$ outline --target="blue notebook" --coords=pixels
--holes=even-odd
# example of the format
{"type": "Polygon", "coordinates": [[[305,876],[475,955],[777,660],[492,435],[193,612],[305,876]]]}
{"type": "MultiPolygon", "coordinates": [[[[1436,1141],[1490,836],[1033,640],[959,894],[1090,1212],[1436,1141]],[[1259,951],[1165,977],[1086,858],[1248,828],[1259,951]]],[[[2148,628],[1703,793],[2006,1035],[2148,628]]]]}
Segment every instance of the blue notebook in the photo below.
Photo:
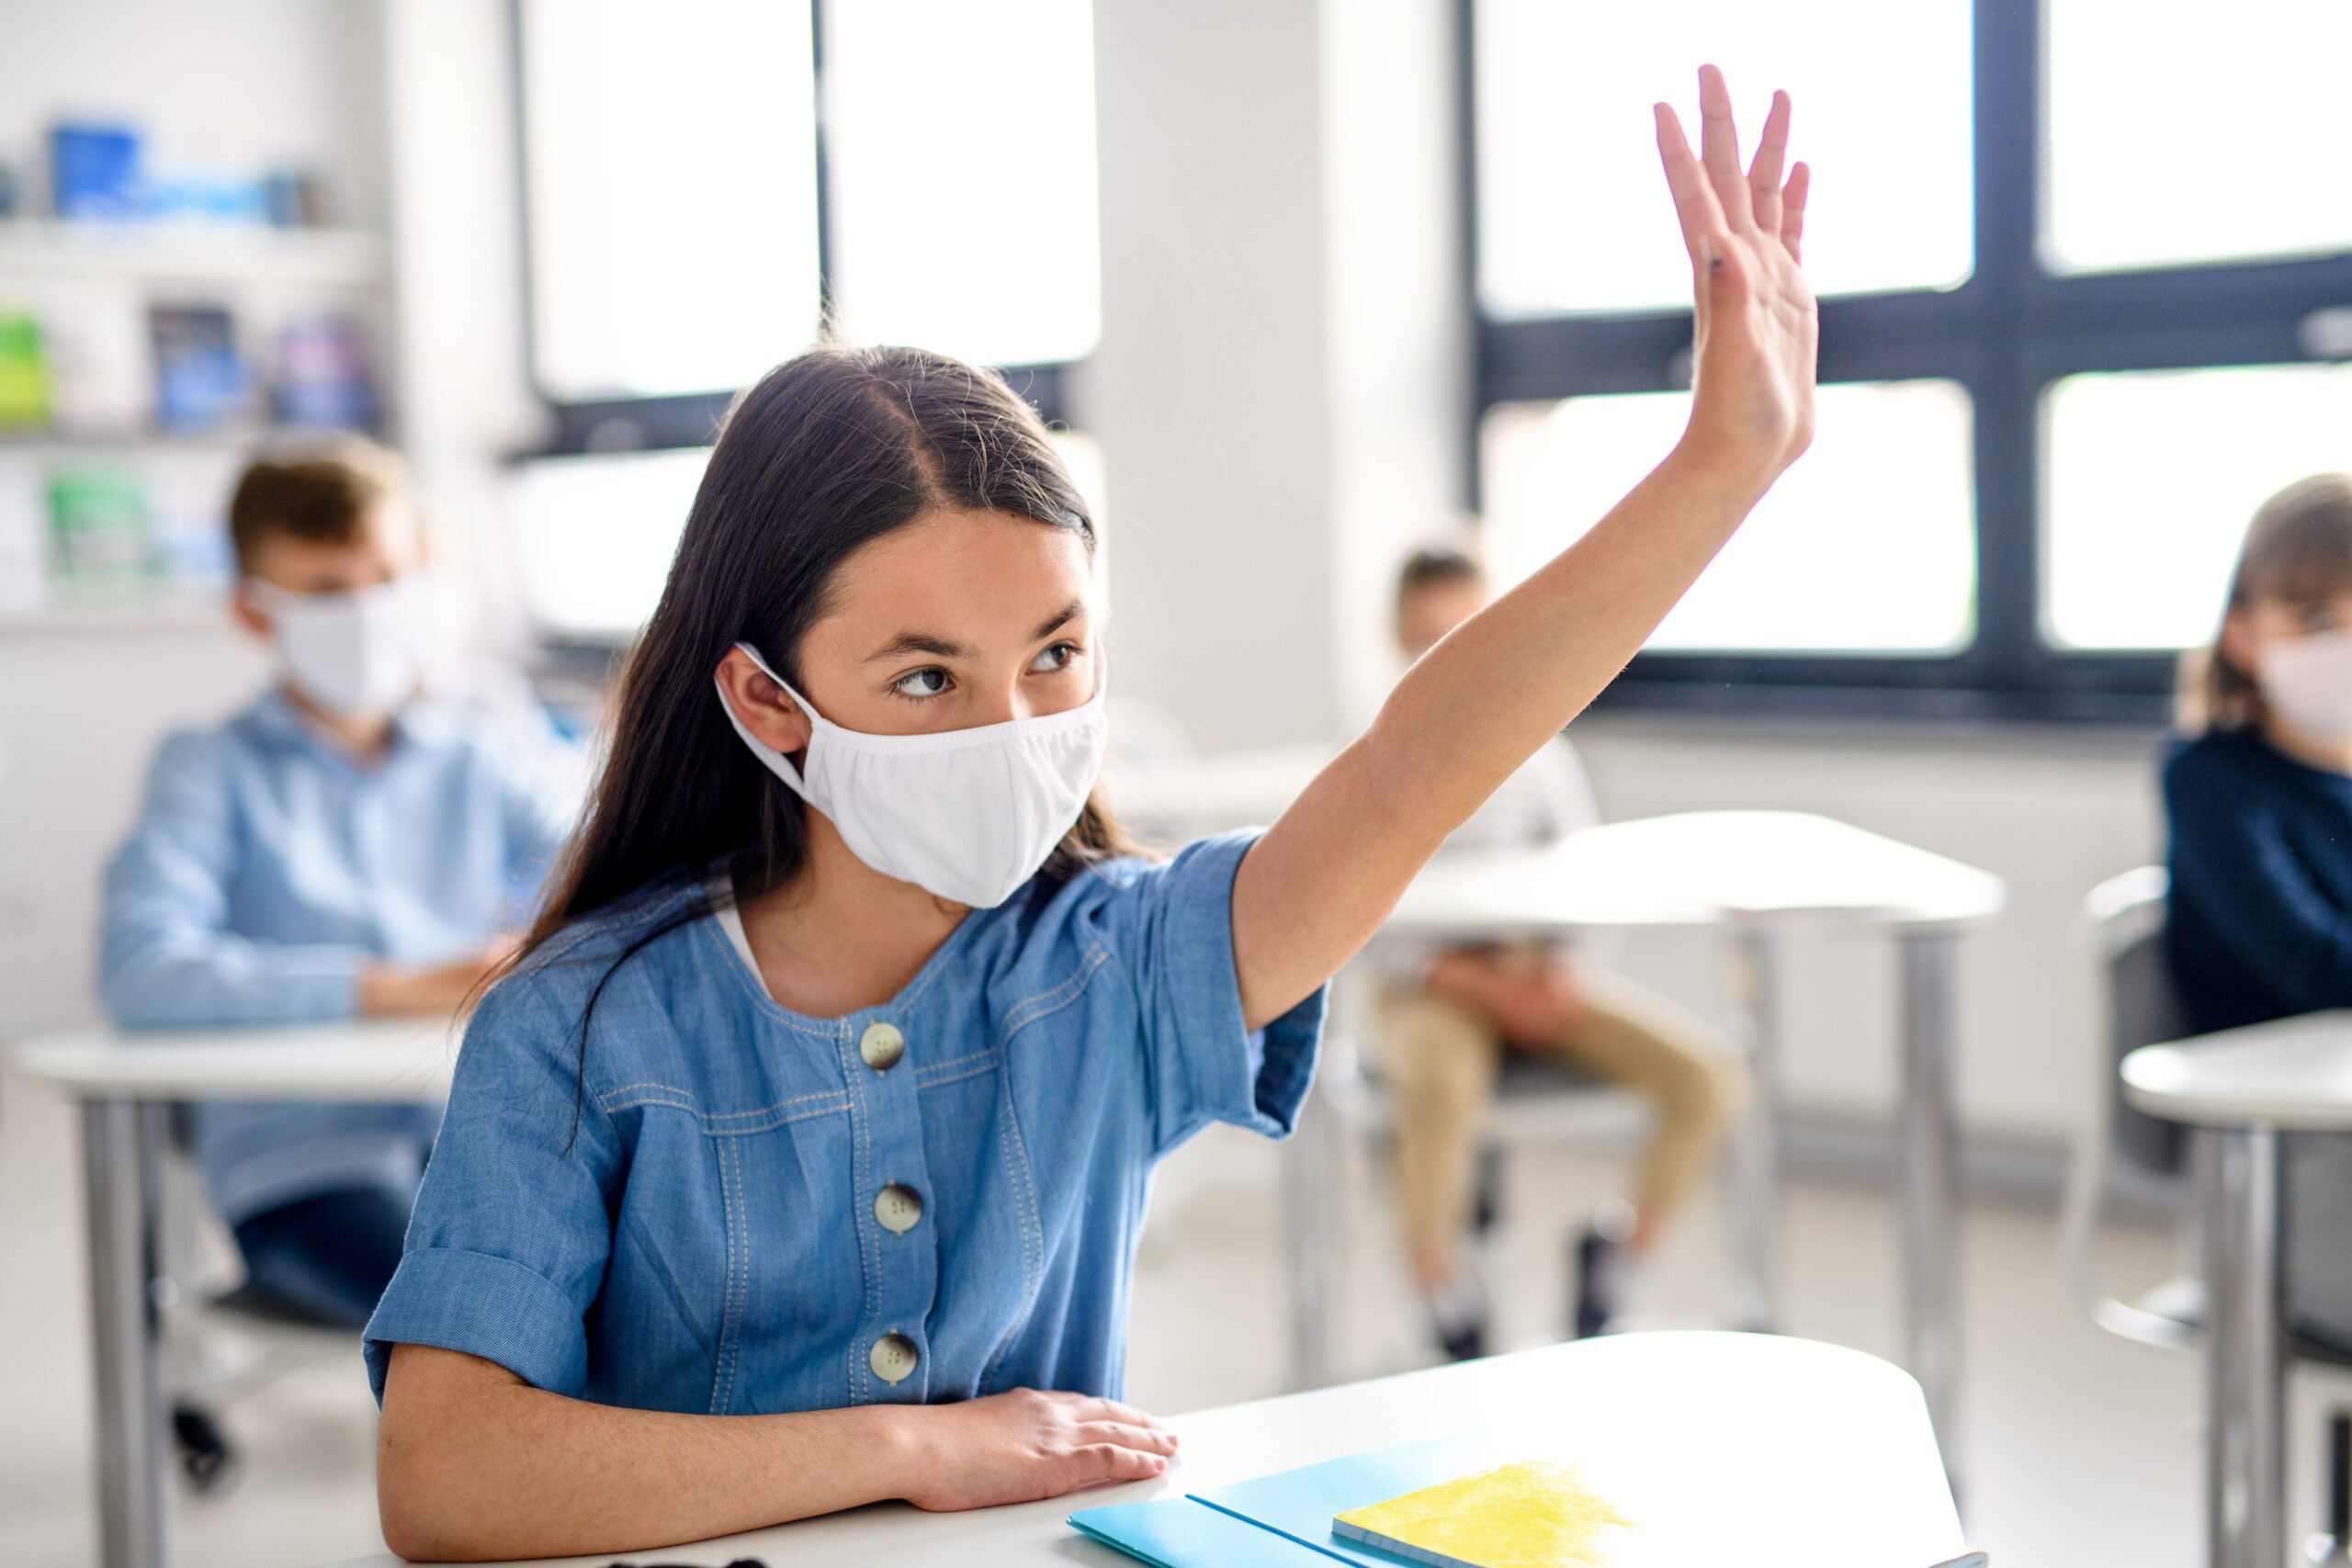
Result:
{"type": "Polygon", "coordinates": [[[1494,1439],[1474,1434],[1375,1450],[1175,1498],[1098,1507],[1070,1514],[1068,1521],[1080,1531],[1158,1568],[1309,1568],[1334,1561],[1364,1568],[1396,1568],[1397,1557],[1333,1533],[1335,1515],[1521,1457],[1494,1439]]]}

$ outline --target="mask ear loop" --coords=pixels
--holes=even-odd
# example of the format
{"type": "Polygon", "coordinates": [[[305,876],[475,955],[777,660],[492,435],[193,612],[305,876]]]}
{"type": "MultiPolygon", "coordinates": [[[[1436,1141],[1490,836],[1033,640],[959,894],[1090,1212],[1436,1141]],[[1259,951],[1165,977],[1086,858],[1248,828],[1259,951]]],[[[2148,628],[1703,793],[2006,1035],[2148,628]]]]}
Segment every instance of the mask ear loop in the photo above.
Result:
{"type": "MultiPolygon", "coordinates": [[[[801,797],[813,803],[806,779],[786,754],[776,750],[754,735],[738,714],[723,682],[714,671],[714,686],[723,711],[735,732],[761,761],[801,797]]],[[[745,654],[756,667],[796,702],[811,721],[813,745],[815,729],[825,723],[806,698],[773,671],[752,645],[739,641],[732,646],[745,654]]]]}

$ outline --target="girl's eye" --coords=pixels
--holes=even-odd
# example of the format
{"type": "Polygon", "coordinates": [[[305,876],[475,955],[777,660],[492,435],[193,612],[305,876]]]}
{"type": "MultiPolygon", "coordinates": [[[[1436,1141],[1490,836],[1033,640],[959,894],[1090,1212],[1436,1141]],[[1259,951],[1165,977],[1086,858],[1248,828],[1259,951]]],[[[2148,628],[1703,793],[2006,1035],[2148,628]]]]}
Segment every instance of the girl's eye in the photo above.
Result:
{"type": "Polygon", "coordinates": [[[1032,666],[1033,672],[1050,673],[1068,669],[1080,651],[1077,645],[1069,642],[1061,642],[1050,646],[1041,652],[1032,666]]]}
{"type": "Polygon", "coordinates": [[[948,689],[950,682],[946,671],[937,667],[929,667],[906,674],[892,684],[894,694],[913,700],[926,700],[939,695],[948,689]]]}

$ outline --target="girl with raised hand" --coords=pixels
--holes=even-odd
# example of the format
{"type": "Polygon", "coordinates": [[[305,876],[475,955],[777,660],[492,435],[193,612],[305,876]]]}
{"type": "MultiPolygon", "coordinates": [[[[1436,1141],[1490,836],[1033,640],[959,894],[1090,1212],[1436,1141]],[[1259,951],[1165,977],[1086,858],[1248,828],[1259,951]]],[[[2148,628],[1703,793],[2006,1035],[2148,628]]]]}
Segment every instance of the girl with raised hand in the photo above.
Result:
{"type": "Polygon", "coordinates": [[[1725,84],[1704,69],[1700,155],[1661,104],[1657,141],[1694,271],[1698,367],[1688,431],[1648,477],[1558,558],[1442,639],[1272,829],[1201,840],[1163,862],[1134,854],[1092,792],[1105,733],[1093,525],[1034,414],[994,376],[915,350],[819,348],[777,368],[737,403],[713,452],[659,605],[622,677],[605,773],[537,930],[472,1019],[403,1260],[368,1331],[368,1363],[383,1406],[379,1483],[386,1539],[408,1556],[527,1556],[640,1550],[890,1498],[960,1509],[1159,1474],[1176,1443],[1148,1415],[1119,1403],[1133,1249],[1158,1158],[1213,1120],[1284,1134],[1309,1089],[1326,981],[1374,931],[1441,840],[1614,676],[1811,435],[1816,312],[1797,260],[1808,175],[1783,168],[1790,106],[1777,95],[1752,165],[1742,172],[1725,84]]]}

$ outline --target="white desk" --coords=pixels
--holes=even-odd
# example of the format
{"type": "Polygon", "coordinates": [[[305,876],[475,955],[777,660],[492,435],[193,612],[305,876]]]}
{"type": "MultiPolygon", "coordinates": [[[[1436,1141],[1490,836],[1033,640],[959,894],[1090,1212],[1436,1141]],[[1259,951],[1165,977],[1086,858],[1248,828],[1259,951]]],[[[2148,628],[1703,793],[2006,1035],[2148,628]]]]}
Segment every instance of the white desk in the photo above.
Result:
{"type": "MultiPolygon", "coordinates": [[[[959,1568],[1057,1564],[1134,1568],[1134,1560],[1080,1536],[1064,1521],[1074,1509],[1180,1494],[1360,1451],[1468,1430],[1509,1430],[1524,1438],[1530,1454],[1582,1459],[1594,1483],[1637,1525],[1613,1561],[1623,1568],[1926,1568],[1960,1555],[1962,1538],[1919,1388],[1898,1369],[1856,1351],[1800,1340],[1727,1334],[1647,1334],[1598,1339],[1176,1417],[1170,1424],[1183,1439],[1180,1462],[1159,1480],[1035,1503],[956,1514],[926,1514],[901,1504],[883,1505],[694,1545],[562,1560],[584,1567],[614,1562],[721,1565],[745,1556],[792,1568],[959,1568]]],[[[402,1568],[397,1559],[379,1555],[347,1568],[402,1568]]]]}
{"type": "Polygon", "coordinates": [[[2214,1568],[2273,1568],[2286,1560],[2285,1382],[2288,1335],[2283,1282],[2281,1132],[2352,1130],[2352,1011],[2329,1011],[2145,1047],[2127,1055],[2120,1068],[2128,1100],[2135,1109],[2190,1126],[2203,1214],[2206,1323],[2209,1560],[2214,1568]]]}
{"type": "MultiPolygon", "coordinates": [[[[1364,955],[1374,961],[1383,942],[1558,937],[1598,927],[1724,927],[1731,937],[1732,991],[1757,1092],[1731,1148],[1731,1231],[1735,1253],[1730,1321],[1741,1327],[1769,1327],[1775,1314],[1778,1161],[1774,1130],[1778,937],[1792,922],[1822,921],[1893,931],[1900,946],[1903,988],[1900,1209],[1910,1369],[1920,1380],[1945,1446],[1956,1446],[1959,1357],[1955,1197],[1956,1130],[1950,1086],[1958,933],[1999,913],[2007,890],[1993,874],[1831,819],[1801,813],[1725,810],[1633,820],[1589,829],[1543,852],[1440,856],[1417,878],[1364,955]]],[[[1286,1172],[1287,1248],[1292,1267],[1292,1362],[1301,1387],[1325,1382],[1331,1182],[1327,1097],[1354,1077],[1353,1042],[1370,1013],[1373,964],[1359,961],[1337,985],[1329,1055],[1286,1172]]]]}
{"type": "Polygon", "coordinates": [[[156,1155],[167,1140],[166,1111],[170,1102],[196,1100],[435,1100],[446,1094],[458,1036],[447,1022],[374,1022],[219,1032],[81,1030],[39,1037],[21,1047],[17,1060],[26,1076],[81,1101],[96,1397],[96,1462],[102,1560],[107,1568],[164,1568],[171,1561],[171,1517],[156,1303],[156,1155]]]}

